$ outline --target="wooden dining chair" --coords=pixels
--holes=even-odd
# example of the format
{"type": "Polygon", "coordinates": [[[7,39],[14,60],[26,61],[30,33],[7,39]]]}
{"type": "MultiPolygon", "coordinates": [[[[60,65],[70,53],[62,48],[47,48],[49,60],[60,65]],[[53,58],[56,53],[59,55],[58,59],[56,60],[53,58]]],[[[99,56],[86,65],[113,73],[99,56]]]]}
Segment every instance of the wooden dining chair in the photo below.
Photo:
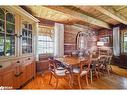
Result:
{"type": "Polygon", "coordinates": [[[108,74],[109,77],[112,71],[111,63],[112,61],[112,55],[108,55],[105,62],[105,68],[108,74]]]}
{"type": "Polygon", "coordinates": [[[101,71],[104,75],[105,72],[107,72],[109,76],[110,74],[110,70],[112,70],[110,63],[111,63],[112,57],[113,56],[105,55],[101,55],[99,56],[99,60],[98,65],[99,63],[98,69],[100,73],[101,71]]]}
{"type": "Polygon", "coordinates": [[[78,67],[73,67],[72,69],[72,73],[74,77],[76,75],[78,79],[78,83],[80,90],[82,88],[81,85],[81,79],[84,75],[85,76],[86,84],[88,85],[89,84],[88,81],[88,76],[90,68],[91,60],[92,59],[88,58],[86,59],[82,59],[80,62],[78,67]]]}
{"type": "Polygon", "coordinates": [[[58,86],[58,80],[62,78],[69,77],[69,85],[71,89],[71,76],[70,71],[66,66],[62,67],[61,65],[57,64],[57,62],[55,60],[51,59],[49,59],[49,70],[51,74],[49,82],[50,85],[52,77],[53,76],[54,76],[56,80],[56,84],[55,88],[59,87],[58,86]]]}
{"type": "Polygon", "coordinates": [[[98,66],[98,58],[94,59],[94,58],[91,59],[90,72],[90,76],[91,84],[93,82],[93,78],[95,75],[98,80],[99,78],[99,71],[97,70],[98,66]]]}
{"type": "Polygon", "coordinates": [[[99,77],[99,73],[97,69],[98,67],[98,59],[99,61],[98,52],[96,51],[94,51],[90,54],[92,55],[90,69],[90,76],[91,84],[93,82],[93,78],[95,75],[98,80],[99,77]]]}

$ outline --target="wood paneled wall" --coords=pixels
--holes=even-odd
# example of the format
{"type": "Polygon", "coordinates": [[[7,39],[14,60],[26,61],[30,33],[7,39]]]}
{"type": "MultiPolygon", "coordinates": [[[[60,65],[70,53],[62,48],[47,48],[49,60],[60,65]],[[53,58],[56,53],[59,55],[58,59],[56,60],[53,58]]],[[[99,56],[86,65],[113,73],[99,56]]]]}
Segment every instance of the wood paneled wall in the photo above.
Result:
{"type": "MultiPolygon", "coordinates": [[[[72,25],[65,25],[64,41],[64,54],[69,54],[73,51],[76,50],[76,36],[78,32],[83,31],[81,32],[86,32],[87,30],[87,28],[84,28],[72,25]]],[[[91,38],[88,42],[88,47],[90,47],[90,48],[94,46],[96,47],[97,36],[96,38],[94,37],[95,38],[91,38]]]]}
{"type": "Polygon", "coordinates": [[[98,32],[98,41],[100,38],[109,37],[109,43],[105,44],[106,46],[111,47],[112,47],[113,43],[113,38],[112,40],[113,36],[113,30],[111,29],[100,29],[98,32]]]}
{"type": "MultiPolygon", "coordinates": [[[[70,54],[72,51],[76,50],[76,35],[79,33],[77,32],[83,31],[81,32],[86,32],[88,30],[85,26],[83,27],[71,25],[66,25],[65,23],[64,28],[64,54],[70,54]]],[[[54,27],[54,24],[55,22],[47,20],[42,19],[38,19],[40,20],[40,23],[38,24],[46,26],[50,26],[54,27]]],[[[96,44],[97,36],[96,38],[95,37],[91,38],[88,42],[88,47],[92,47],[97,45],[96,44]]]]}

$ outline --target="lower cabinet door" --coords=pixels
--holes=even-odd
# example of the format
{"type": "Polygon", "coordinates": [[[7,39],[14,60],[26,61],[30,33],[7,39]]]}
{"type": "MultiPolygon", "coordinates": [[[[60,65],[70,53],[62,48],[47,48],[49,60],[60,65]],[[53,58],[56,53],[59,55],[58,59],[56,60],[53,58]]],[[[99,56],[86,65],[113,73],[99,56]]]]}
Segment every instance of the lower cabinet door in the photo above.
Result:
{"type": "Polygon", "coordinates": [[[21,85],[23,85],[26,81],[27,83],[26,73],[27,75],[26,66],[22,66],[21,70],[21,74],[22,73],[20,77],[21,79],[21,85]]]}
{"type": "Polygon", "coordinates": [[[14,70],[14,77],[13,75],[14,79],[14,88],[20,88],[21,84],[21,80],[20,82],[21,78],[19,77],[20,71],[20,66],[19,65],[15,67],[14,70]]]}
{"type": "Polygon", "coordinates": [[[2,76],[0,74],[0,86],[2,86],[2,76]]]}
{"type": "Polygon", "coordinates": [[[26,67],[27,75],[26,73],[27,77],[26,75],[28,81],[31,77],[31,64],[28,64],[26,67]]]}
{"type": "Polygon", "coordinates": [[[36,69],[35,63],[34,61],[31,65],[31,77],[35,77],[35,71],[36,73],[35,69],[36,71],[35,67],[36,69]]]}
{"type": "Polygon", "coordinates": [[[13,74],[14,74],[13,70],[9,70],[4,72],[3,71],[2,78],[2,85],[6,87],[13,87],[13,74]]]}

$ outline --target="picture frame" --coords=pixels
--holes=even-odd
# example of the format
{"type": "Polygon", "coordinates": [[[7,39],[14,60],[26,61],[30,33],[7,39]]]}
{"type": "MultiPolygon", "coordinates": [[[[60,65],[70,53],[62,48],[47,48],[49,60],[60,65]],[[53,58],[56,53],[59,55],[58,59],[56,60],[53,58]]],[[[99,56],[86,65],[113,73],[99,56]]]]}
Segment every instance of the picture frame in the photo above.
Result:
{"type": "Polygon", "coordinates": [[[100,38],[100,41],[105,43],[109,43],[110,38],[108,37],[110,36],[107,36],[100,38]]]}

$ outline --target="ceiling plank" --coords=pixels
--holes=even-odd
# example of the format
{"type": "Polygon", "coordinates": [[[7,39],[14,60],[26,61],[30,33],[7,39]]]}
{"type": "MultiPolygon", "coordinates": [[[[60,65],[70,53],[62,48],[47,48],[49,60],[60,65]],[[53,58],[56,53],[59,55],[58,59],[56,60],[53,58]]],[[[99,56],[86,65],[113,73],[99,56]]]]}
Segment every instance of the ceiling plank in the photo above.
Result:
{"type": "Polygon", "coordinates": [[[120,14],[120,13],[116,11],[112,8],[110,7],[105,7],[98,6],[94,7],[95,9],[108,16],[124,24],[127,24],[127,18],[126,18],[120,14]]]}
{"type": "Polygon", "coordinates": [[[74,11],[65,7],[59,6],[44,6],[54,10],[67,14],[68,14],[76,18],[77,19],[78,19],[82,21],[87,22],[91,24],[96,25],[101,27],[110,29],[110,28],[109,24],[105,22],[100,20],[87,15],[74,11]]]}

